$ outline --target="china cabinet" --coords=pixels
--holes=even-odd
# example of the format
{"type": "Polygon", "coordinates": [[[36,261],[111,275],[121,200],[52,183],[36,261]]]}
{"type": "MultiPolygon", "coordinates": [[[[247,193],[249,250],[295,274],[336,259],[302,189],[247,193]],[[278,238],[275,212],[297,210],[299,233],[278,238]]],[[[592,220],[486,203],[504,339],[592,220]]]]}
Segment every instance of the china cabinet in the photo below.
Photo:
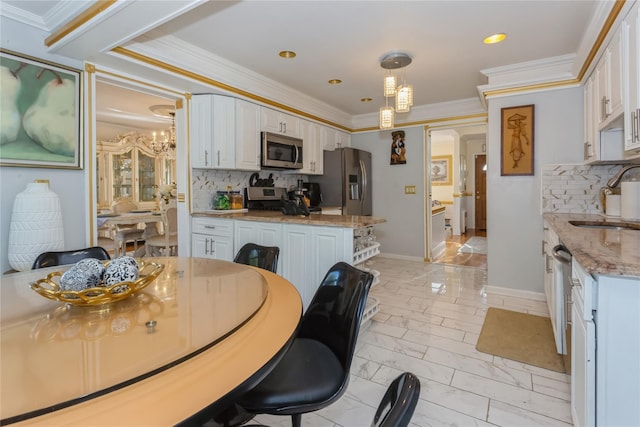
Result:
{"type": "Polygon", "coordinates": [[[175,171],[175,161],[158,155],[150,148],[149,140],[146,136],[133,132],[122,135],[115,140],[107,141],[98,141],[97,146],[97,200],[99,209],[109,209],[113,200],[124,197],[130,198],[141,208],[152,208],[156,206],[155,193],[158,185],[172,181],[175,171]]]}

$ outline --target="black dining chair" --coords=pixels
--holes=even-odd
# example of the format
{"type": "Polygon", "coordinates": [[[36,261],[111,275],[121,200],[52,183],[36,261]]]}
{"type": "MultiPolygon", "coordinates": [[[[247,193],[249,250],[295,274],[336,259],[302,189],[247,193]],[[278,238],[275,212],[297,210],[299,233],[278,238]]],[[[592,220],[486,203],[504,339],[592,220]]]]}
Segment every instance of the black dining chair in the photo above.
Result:
{"type": "Polygon", "coordinates": [[[340,261],[330,268],[320,285],[302,319],[300,327],[290,347],[272,371],[256,386],[237,400],[237,405],[252,414],[291,415],[293,427],[300,427],[302,414],[318,410],[328,406],[342,396],[346,389],[352,360],[369,290],[373,279],[373,275],[340,261]]]}
{"type": "Polygon", "coordinates": [[[407,427],[412,417],[420,395],[420,383],[417,377],[413,374],[409,372],[404,372],[397,377],[389,386],[378,407],[371,427],[407,427]]]}
{"type": "Polygon", "coordinates": [[[279,247],[275,246],[264,246],[252,243],[247,243],[239,250],[234,259],[234,262],[257,267],[276,273],[279,254],[279,247]]]}
{"type": "Polygon", "coordinates": [[[111,258],[108,252],[103,248],[99,246],[92,247],[81,249],[65,251],[52,251],[42,253],[35,258],[32,269],[36,269],[69,264],[73,264],[85,258],[94,258],[100,260],[110,260],[111,258]]]}

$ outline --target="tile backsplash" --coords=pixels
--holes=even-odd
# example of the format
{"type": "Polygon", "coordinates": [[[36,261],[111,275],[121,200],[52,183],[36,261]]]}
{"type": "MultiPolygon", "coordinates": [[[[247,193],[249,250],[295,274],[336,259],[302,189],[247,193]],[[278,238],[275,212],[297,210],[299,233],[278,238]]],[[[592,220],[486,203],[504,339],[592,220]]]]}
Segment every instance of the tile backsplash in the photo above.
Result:
{"type": "MultiPolygon", "coordinates": [[[[606,186],[607,181],[617,173],[623,165],[543,165],[542,170],[541,197],[541,212],[602,214],[602,208],[599,196],[600,188],[606,186]]],[[[629,171],[629,179],[631,175],[633,171],[629,171]]]]}
{"type": "MultiPolygon", "coordinates": [[[[250,171],[220,170],[196,169],[192,169],[192,199],[193,203],[192,208],[193,212],[200,212],[211,208],[217,191],[226,190],[229,185],[232,191],[241,191],[243,194],[243,189],[249,185],[250,177],[256,172],[250,171]]],[[[268,178],[271,174],[277,187],[284,187],[288,189],[293,186],[297,186],[297,179],[304,179],[306,182],[306,175],[287,173],[280,171],[268,171],[264,170],[259,172],[259,177],[263,179],[268,178]]]]}

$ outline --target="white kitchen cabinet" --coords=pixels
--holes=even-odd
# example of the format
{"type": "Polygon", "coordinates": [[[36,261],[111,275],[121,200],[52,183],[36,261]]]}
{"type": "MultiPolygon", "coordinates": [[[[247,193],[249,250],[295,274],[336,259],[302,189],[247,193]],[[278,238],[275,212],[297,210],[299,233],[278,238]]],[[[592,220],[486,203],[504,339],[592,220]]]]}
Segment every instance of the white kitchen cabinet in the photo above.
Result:
{"type": "Polygon", "coordinates": [[[213,169],[242,170],[260,170],[259,153],[259,120],[260,106],[245,101],[227,96],[205,94],[192,96],[191,142],[191,164],[193,168],[213,169]]]}
{"type": "Polygon", "coordinates": [[[584,159],[587,163],[599,160],[600,146],[600,140],[597,128],[596,111],[595,75],[591,75],[585,82],[583,87],[584,101],[584,159]]]}
{"type": "Polygon", "coordinates": [[[321,125],[308,121],[302,121],[301,125],[303,142],[303,169],[294,172],[296,173],[310,175],[323,175],[323,147],[320,140],[321,125]]]}
{"type": "Polygon", "coordinates": [[[323,126],[321,129],[321,139],[323,150],[332,151],[338,148],[349,147],[351,138],[349,134],[330,127],[323,126]]]}
{"type": "Polygon", "coordinates": [[[281,275],[295,285],[301,296],[305,311],[308,306],[322,280],[328,271],[336,262],[343,261],[351,264],[353,256],[353,230],[344,228],[311,226],[291,224],[283,224],[283,243],[281,252],[283,270],[281,275]]]}
{"type": "Polygon", "coordinates": [[[606,129],[610,126],[621,126],[618,120],[622,115],[624,111],[623,72],[623,53],[622,49],[623,45],[622,40],[623,33],[619,28],[609,43],[595,69],[596,77],[596,86],[597,98],[596,108],[598,124],[598,128],[602,130],[606,129]]]}
{"type": "Polygon", "coordinates": [[[267,107],[261,107],[261,129],[268,132],[279,133],[294,137],[301,137],[300,123],[302,119],[267,107]]]}
{"type": "Polygon", "coordinates": [[[591,277],[578,271],[574,276],[575,284],[572,288],[572,302],[571,318],[572,322],[571,329],[572,344],[571,363],[571,410],[573,422],[576,427],[595,426],[595,394],[596,390],[595,381],[595,363],[596,359],[595,350],[596,343],[595,338],[595,325],[590,311],[585,316],[584,293],[585,288],[588,293],[592,293],[593,283],[591,277]]]}
{"type": "Polygon", "coordinates": [[[236,143],[235,152],[235,169],[244,170],[260,170],[260,137],[261,107],[255,104],[243,100],[235,99],[235,124],[236,132],[235,139],[236,143]]]}
{"type": "Polygon", "coordinates": [[[640,3],[636,2],[622,23],[622,29],[626,43],[625,54],[627,58],[627,65],[624,77],[628,90],[624,91],[627,97],[625,100],[625,152],[640,152],[640,3]]]}
{"type": "Polygon", "coordinates": [[[574,282],[572,290],[573,304],[572,345],[571,408],[574,426],[640,426],[640,363],[640,287],[640,278],[619,276],[592,276],[574,259],[572,269],[574,282]]]}
{"type": "Polygon", "coordinates": [[[203,217],[197,217],[192,219],[192,256],[197,257],[217,259],[229,261],[233,261],[234,255],[234,240],[233,236],[234,228],[234,224],[232,220],[203,217]]]}
{"type": "MultiPolygon", "coordinates": [[[[278,246],[282,255],[282,224],[269,222],[241,221],[234,221],[234,246],[237,253],[244,244],[253,243],[265,246],[278,246]]],[[[278,262],[277,272],[281,271],[282,260],[280,255],[278,262]]]]}

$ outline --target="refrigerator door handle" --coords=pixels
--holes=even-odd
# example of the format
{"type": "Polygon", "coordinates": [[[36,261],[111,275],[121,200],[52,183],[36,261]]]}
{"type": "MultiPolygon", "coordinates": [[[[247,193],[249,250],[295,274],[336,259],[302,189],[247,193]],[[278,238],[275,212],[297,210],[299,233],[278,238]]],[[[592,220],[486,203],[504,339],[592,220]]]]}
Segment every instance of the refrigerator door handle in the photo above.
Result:
{"type": "Polygon", "coordinates": [[[363,160],[360,160],[360,166],[362,178],[361,199],[361,204],[364,205],[366,197],[367,188],[368,186],[367,177],[367,173],[365,164],[363,160]]]}

